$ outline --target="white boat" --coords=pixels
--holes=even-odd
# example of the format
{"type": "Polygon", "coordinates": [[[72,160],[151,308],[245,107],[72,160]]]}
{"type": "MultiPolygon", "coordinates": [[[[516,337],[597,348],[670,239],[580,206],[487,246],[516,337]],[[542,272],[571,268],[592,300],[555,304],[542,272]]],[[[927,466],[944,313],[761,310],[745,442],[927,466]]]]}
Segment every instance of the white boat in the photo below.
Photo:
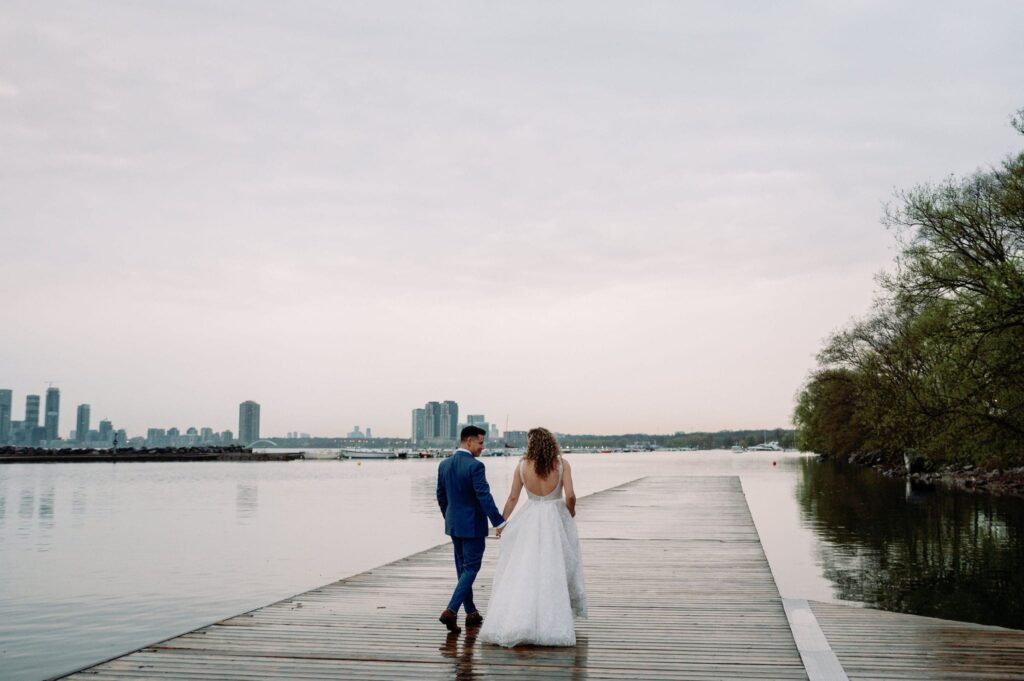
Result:
{"type": "Polygon", "coordinates": [[[747,451],[783,451],[783,449],[776,440],[771,442],[767,442],[750,447],[747,451]]]}
{"type": "Polygon", "coordinates": [[[343,448],[338,450],[338,459],[395,459],[399,458],[399,453],[392,449],[388,450],[382,449],[343,448]]]}

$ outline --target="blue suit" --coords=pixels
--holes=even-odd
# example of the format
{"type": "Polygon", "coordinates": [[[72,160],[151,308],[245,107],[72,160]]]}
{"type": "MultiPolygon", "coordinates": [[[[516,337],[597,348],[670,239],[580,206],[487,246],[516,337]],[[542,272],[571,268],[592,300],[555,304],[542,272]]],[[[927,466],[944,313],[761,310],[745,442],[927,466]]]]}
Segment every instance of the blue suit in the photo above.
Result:
{"type": "Polygon", "coordinates": [[[475,458],[467,450],[459,449],[454,455],[442,461],[439,467],[436,494],[440,509],[445,519],[445,533],[452,537],[458,582],[448,607],[455,613],[463,605],[467,614],[478,611],[473,601],[472,587],[482,562],[488,528],[488,519],[496,528],[504,523],[504,519],[495,504],[486,479],[484,464],[475,458]]]}

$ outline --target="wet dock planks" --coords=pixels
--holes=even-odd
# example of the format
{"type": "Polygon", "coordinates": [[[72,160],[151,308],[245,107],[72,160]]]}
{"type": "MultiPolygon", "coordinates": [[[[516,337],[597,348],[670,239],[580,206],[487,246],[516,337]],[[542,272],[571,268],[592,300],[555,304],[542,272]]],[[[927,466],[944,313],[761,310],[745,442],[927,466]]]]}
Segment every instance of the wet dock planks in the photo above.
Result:
{"type": "Polygon", "coordinates": [[[833,650],[852,681],[911,680],[1024,680],[1024,631],[843,605],[810,602],[811,607],[833,650]]]}

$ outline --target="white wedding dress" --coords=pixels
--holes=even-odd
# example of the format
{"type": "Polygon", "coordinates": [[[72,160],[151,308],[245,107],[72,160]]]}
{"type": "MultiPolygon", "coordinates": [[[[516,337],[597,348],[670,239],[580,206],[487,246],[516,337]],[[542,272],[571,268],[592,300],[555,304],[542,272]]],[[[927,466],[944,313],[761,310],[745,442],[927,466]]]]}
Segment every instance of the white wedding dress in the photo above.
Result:
{"type": "MultiPolygon", "coordinates": [[[[501,536],[499,557],[486,617],[478,635],[479,640],[507,647],[523,644],[558,646],[571,646],[576,644],[574,616],[587,617],[587,607],[580,547],[576,525],[565,504],[562,492],[562,461],[558,459],[558,484],[550,494],[538,496],[525,489],[528,498],[524,506],[510,519],[501,536]]],[[[524,483],[523,468],[525,461],[516,468],[524,483]]]]}

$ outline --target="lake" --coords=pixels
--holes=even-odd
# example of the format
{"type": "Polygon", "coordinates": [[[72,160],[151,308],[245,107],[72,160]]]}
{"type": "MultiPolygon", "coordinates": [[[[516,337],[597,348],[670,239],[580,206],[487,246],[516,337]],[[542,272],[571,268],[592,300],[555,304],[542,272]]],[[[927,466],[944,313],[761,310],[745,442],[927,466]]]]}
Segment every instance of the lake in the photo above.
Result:
{"type": "MultiPolygon", "coordinates": [[[[87,665],[365,570],[447,541],[434,496],[437,460],[313,461],[270,463],[14,464],[0,467],[0,678],[40,679],[87,665]]],[[[569,454],[580,497],[646,475],[739,475],[780,592],[786,597],[855,601],[889,609],[1024,628],[1020,599],[1024,589],[1024,500],[914,489],[863,469],[848,469],[797,454],[711,452],[569,454]]],[[[507,494],[516,459],[483,458],[499,508],[507,494]]]]}

